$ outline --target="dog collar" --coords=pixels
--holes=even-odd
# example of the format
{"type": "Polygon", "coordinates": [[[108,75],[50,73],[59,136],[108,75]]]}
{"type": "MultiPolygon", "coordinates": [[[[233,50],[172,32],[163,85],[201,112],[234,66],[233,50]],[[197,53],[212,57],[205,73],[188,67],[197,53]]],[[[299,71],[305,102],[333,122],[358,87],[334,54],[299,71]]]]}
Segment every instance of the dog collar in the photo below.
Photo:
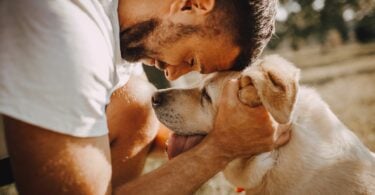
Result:
{"type": "Polygon", "coordinates": [[[245,191],[245,189],[241,187],[237,187],[235,191],[238,193],[240,193],[244,191],[245,191]]]}

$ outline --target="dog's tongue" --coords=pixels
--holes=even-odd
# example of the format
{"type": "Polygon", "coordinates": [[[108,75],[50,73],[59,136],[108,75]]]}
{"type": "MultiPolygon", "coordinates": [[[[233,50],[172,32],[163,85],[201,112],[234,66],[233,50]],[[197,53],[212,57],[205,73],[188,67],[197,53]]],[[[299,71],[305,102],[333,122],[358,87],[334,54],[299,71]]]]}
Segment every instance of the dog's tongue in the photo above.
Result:
{"type": "Polygon", "coordinates": [[[170,136],[170,137],[167,143],[167,152],[169,159],[171,159],[184,152],[192,148],[201,142],[205,136],[206,135],[192,135],[188,136],[178,135],[174,133],[170,136]]]}

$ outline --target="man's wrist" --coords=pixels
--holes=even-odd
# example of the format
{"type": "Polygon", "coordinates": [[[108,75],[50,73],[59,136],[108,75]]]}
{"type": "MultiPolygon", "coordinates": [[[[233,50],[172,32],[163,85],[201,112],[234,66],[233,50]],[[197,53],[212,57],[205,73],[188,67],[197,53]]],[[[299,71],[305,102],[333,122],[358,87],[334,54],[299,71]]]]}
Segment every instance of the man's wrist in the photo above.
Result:
{"type": "Polygon", "coordinates": [[[215,162],[219,162],[222,163],[223,168],[224,167],[236,157],[234,155],[227,152],[228,151],[223,150],[223,146],[221,146],[217,141],[216,143],[215,139],[210,136],[207,136],[202,142],[202,143],[198,145],[197,150],[197,152],[198,154],[203,153],[206,157],[211,159],[215,161],[215,162]]]}

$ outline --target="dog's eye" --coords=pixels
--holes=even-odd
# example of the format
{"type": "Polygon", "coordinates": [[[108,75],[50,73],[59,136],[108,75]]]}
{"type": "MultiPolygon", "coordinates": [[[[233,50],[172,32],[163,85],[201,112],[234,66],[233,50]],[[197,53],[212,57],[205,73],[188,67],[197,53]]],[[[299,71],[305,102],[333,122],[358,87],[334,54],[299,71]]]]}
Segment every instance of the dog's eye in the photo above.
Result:
{"type": "Polygon", "coordinates": [[[210,102],[212,101],[211,98],[207,92],[206,88],[203,88],[201,94],[202,94],[202,98],[203,98],[210,102]]]}

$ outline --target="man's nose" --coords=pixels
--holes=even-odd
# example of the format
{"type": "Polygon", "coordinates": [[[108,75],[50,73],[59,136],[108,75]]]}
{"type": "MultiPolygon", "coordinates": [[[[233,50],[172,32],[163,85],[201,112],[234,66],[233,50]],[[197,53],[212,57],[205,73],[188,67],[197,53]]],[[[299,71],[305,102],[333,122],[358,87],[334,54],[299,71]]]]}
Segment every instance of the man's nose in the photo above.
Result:
{"type": "Polygon", "coordinates": [[[157,60],[154,61],[154,66],[160,70],[164,70],[166,68],[167,64],[164,62],[157,60]]]}
{"type": "Polygon", "coordinates": [[[149,66],[155,66],[155,59],[151,58],[145,58],[141,60],[142,63],[149,66]]]}
{"type": "Polygon", "coordinates": [[[164,95],[164,93],[160,92],[155,92],[152,97],[151,102],[152,100],[152,105],[154,108],[157,107],[162,106],[163,103],[165,98],[164,95]]]}

